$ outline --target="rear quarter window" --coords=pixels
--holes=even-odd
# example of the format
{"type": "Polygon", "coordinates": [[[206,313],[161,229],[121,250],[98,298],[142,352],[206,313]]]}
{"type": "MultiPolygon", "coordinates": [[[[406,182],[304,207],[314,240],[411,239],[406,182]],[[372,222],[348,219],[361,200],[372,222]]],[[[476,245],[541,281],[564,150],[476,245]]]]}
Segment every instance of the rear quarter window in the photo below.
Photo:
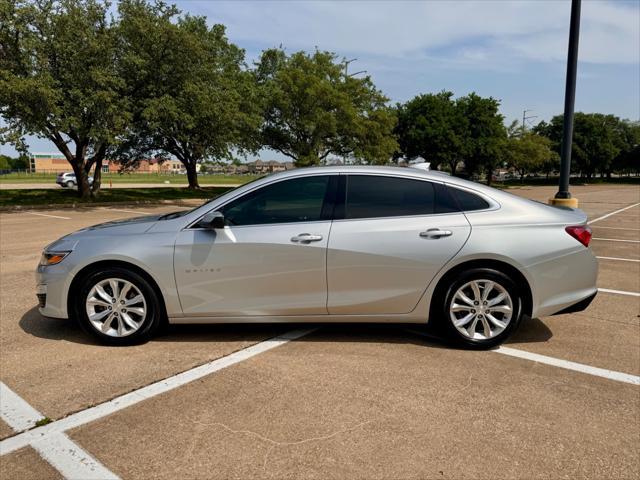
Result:
{"type": "Polygon", "coordinates": [[[471,211],[488,209],[490,206],[488,202],[478,195],[464,190],[449,186],[448,189],[451,194],[457,203],[461,211],[471,211]]]}

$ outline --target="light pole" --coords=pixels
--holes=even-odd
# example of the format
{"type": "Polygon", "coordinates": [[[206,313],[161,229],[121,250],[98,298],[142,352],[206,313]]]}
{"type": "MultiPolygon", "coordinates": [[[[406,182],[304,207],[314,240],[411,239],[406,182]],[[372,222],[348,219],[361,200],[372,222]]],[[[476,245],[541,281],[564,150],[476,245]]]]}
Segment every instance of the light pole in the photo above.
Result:
{"type": "Polygon", "coordinates": [[[348,76],[348,68],[349,64],[353,62],[359,60],[356,58],[352,58],[354,59],[346,60],[345,58],[344,63],[344,75],[347,76],[348,76]]]}
{"type": "Polygon", "coordinates": [[[578,51],[580,20],[581,0],[572,0],[570,26],[565,94],[563,129],[563,136],[561,148],[561,159],[559,189],[554,198],[550,199],[549,203],[553,205],[560,205],[575,208],[578,206],[578,200],[572,197],[569,189],[574,113],[578,51]]]}

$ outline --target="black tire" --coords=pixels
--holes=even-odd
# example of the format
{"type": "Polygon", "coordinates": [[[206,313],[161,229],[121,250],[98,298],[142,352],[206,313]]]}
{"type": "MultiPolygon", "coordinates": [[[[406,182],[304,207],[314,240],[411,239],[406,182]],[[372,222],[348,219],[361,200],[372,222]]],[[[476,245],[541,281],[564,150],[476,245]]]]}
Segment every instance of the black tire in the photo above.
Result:
{"type": "Polygon", "coordinates": [[[71,181],[67,181],[65,184],[67,188],[73,188],[75,185],[75,183],[71,181]]]}
{"type": "Polygon", "coordinates": [[[81,287],[73,302],[72,314],[74,319],[83,330],[104,344],[119,346],[133,345],[147,342],[158,330],[163,323],[164,317],[164,310],[157,293],[147,279],[135,272],[121,267],[109,267],[102,270],[97,270],[88,274],[80,282],[81,287]],[[134,332],[125,336],[118,337],[108,335],[97,329],[90,321],[85,307],[87,298],[92,288],[101,281],[112,278],[121,279],[132,283],[143,295],[146,306],[146,315],[141,326],[134,332]]]}
{"type": "MultiPolygon", "coordinates": [[[[453,277],[442,291],[446,292],[440,298],[435,300],[440,303],[431,311],[436,315],[434,319],[439,331],[449,340],[458,346],[470,349],[488,349],[501,344],[517,329],[522,317],[522,295],[517,285],[509,276],[497,270],[486,268],[475,268],[453,277]],[[505,329],[490,338],[473,339],[466,336],[458,330],[451,319],[450,306],[457,291],[465,285],[475,280],[486,280],[494,282],[506,290],[511,299],[512,307],[511,318],[505,329]]],[[[483,328],[480,323],[479,329],[483,328]]]]}

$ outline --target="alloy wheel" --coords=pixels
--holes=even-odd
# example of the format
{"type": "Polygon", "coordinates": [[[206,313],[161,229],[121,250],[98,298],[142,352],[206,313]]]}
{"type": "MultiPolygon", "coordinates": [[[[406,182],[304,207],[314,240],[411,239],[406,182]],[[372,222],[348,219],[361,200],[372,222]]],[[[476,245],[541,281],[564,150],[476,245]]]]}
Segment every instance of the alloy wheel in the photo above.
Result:
{"type": "Polygon", "coordinates": [[[146,301],[139,288],[129,281],[118,278],[109,278],[100,281],[92,287],[85,302],[86,312],[89,320],[93,327],[100,332],[111,337],[124,337],[132,334],[140,329],[144,323],[147,313],[146,301]]]}
{"type": "Polygon", "coordinates": [[[497,282],[484,279],[471,281],[461,286],[454,295],[449,306],[449,313],[450,319],[456,329],[465,337],[472,340],[487,340],[495,337],[505,330],[511,321],[513,313],[513,302],[507,290],[497,282]]]}

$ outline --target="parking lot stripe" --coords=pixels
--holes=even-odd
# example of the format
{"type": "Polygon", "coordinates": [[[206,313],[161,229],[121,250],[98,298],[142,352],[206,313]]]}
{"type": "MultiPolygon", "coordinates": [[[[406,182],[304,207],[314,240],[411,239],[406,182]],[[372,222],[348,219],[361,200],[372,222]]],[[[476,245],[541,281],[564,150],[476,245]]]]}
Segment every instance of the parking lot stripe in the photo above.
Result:
{"type": "MultiPolygon", "coordinates": [[[[119,478],[70,439],[62,431],[31,443],[32,448],[44,459],[60,472],[64,478],[72,480],[115,480],[119,478]]],[[[36,425],[37,421],[43,419],[43,415],[25,401],[2,382],[0,382],[0,416],[14,431],[21,432],[36,425]]],[[[5,453],[0,443],[0,456],[5,453]]]]}
{"type": "Polygon", "coordinates": [[[262,353],[314,332],[318,328],[309,328],[291,331],[220,358],[131,392],[43,426],[32,429],[0,441],[0,456],[7,454],[51,436],[91,422],[158,395],[169,391],[262,353]]]}
{"type": "MultiPolygon", "coordinates": [[[[508,347],[500,346],[496,348],[488,351],[520,358],[575,371],[605,378],[612,380],[636,385],[640,385],[640,376],[600,368],[556,358],[508,347]]],[[[405,331],[427,338],[431,341],[434,337],[426,333],[419,330],[409,328],[405,331]]]]}
{"type": "Polygon", "coordinates": [[[587,223],[591,224],[603,220],[609,217],[637,206],[640,205],[640,203],[637,203],[633,204],[623,208],[607,214],[592,220],[587,223]]]}
{"type": "Polygon", "coordinates": [[[631,262],[640,263],[640,260],[636,259],[630,259],[614,257],[600,256],[596,256],[596,258],[606,260],[618,261],[622,261],[631,262]]]}
{"type": "Polygon", "coordinates": [[[597,226],[598,229],[604,229],[623,230],[636,231],[640,231],[640,228],[633,228],[617,227],[601,226],[597,226]]]}
{"type": "Polygon", "coordinates": [[[28,429],[34,427],[37,421],[41,420],[44,417],[36,410],[23,400],[12,390],[2,382],[0,382],[0,417],[15,431],[20,432],[28,429]]]}
{"type": "Polygon", "coordinates": [[[39,213],[33,212],[23,212],[32,215],[47,217],[51,218],[64,219],[70,219],[72,218],[68,217],[53,215],[39,213]]]}
{"type": "Polygon", "coordinates": [[[145,215],[152,214],[149,212],[135,210],[119,209],[114,209],[112,208],[108,210],[110,210],[118,212],[131,213],[137,213],[145,215]]]}
{"type": "Polygon", "coordinates": [[[493,352],[515,357],[562,368],[621,382],[636,385],[640,385],[640,376],[609,370],[569,361],[508,347],[501,346],[496,349],[491,351],[493,352]]]}
{"type": "Polygon", "coordinates": [[[640,243],[640,240],[619,239],[604,238],[598,237],[593,237],[592,240],[601,241],[621,242],[628,243],[640,243]]]}
{"type": "Polygon", "coordinates": [[[616,290],[603,288],[598,288],[599,292],[615,294],[631,296],[638,297],[640,297],[640,293],[634,292],[616,290]]]}
{"type": "Polygon", "coordinates": [[[75,443],[65,433],[57,433],[39,441],[33,443],[32,446],[40,455],[62,474],[64,478],[71,480],[117,480],[120,478],[108,469],[75,443]]]}

